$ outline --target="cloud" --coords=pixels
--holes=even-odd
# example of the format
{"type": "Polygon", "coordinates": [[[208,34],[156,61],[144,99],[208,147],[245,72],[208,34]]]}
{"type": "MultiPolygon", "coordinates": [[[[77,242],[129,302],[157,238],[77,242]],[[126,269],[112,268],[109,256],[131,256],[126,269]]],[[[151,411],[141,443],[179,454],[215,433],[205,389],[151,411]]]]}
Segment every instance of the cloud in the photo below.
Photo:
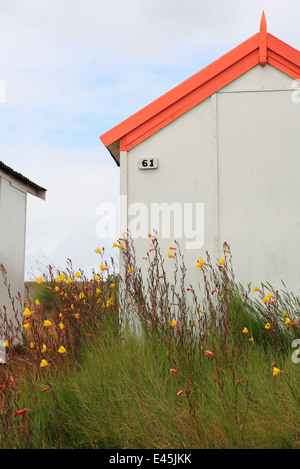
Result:
{"type": "MultiPolygon", "coordinates": [[[[261,14],[265,8],[269,32],[300,50],[299,20],[300,4],[291,0],[284,2],[277,0],[239,0],[206,2],[198,0],[88,0],[84,2],[80,0],[33,0],[29,2],[12,0],[0,3],[0,79],[6,82],[6,104],[0,103],[0,142],[1,160],[48,189],[46,202],[28,196],[27,250],[26,265],[31,267],[37,259],[63,265],[67,256],[80,266],[89,270],[98,264],[94,256],[94,249],[100,242],[96,232],[97,220],[96,207],[102,202],[118,203],[119,189],[119,170],[99,139],[100,135],[201,69],[258,31],[261,14]]],[[[103,242],[109,253],[111,242],[104,238],[103,242]]]]}

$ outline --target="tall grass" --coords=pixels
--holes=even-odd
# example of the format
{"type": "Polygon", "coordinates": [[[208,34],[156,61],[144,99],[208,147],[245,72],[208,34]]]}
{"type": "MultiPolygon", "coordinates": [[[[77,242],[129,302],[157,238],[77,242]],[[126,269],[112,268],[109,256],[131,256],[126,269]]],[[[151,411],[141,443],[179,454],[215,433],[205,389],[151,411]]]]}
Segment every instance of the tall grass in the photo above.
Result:
{"type": "Polygon", "coordinates": [[[224,262],[213,265],[208,254],[200,269],[205,292],[201,296],[192,285],[185,285],[185,264],[178,245],[172,250],[175,281],[169,282],[157,238],[151,237],[151,249],[145,254],[149,267],[149,274],[146,279],[137,265],[132,239],[125,237],[120,244],[126,273],[119,279],[101,257],[101,265],[107,267],[87,279],[82,271],[77,277],[69,260],[65,280],[51,268],[28,305],[33,314],[25,320],[31,324],[23,333],[23,345],[17,349],[12,345],[8,348],[8,362],[0,371],[0,390],[2,429],[0,433],[0,447],[65,448],[148,448],[158,449],[225,448],[300,448],[299,364],[292,360],[292,341],[299,336],[298,299],[288,294],[281,296],[268,285],[259,285],[256,301],[250,300],[250,285],[247,290],[235,282],[229,245],[224,245],[224,262]],[[31,409],[19,415],[14,415],[17,409],[31,409]],[[57,349],[63,345],[67,353],[59,354],[57,349]],[[44,320],[50,320],[52,327],[43,327],[44,320]],[[115,287],[120,279],[120,298],[115,287]],[[47,360],[48,366],[40,367],[43,359],[47,360]],[[39,305],[32,302],[40,294],[39,305]]]}

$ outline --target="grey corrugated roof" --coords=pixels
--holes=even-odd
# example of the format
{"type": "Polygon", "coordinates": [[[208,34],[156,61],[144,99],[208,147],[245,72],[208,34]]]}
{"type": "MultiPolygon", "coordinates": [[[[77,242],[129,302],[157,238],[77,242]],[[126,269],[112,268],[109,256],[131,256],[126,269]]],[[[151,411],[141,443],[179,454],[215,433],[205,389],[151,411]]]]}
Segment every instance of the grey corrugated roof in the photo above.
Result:
{"type": "Polygon", "coordinates": [[[12,176],[21,182],[25,184],[26,184],[34,189],[41,191],[45,191],[48,190],[38,185],[27,178],[6,165],[1,161],[0,162],[0,170],[12,176]]]}

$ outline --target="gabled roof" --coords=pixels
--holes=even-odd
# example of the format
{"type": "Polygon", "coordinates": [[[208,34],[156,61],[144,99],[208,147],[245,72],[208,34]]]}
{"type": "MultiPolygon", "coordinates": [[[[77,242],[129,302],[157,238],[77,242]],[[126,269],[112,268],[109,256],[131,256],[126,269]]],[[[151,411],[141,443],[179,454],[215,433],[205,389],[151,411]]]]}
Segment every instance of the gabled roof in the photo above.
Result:
{"type": "Polygon", "coordinates": [[[260,26],[260,31],[238,46],[188,79],[102,135],[100,139],[110,152],[118,165],[120,164],[120,151],[128,151],[147,138],[237,78],[257,65],[265,66],[267,63],[295,79],[300,78],[300,52],[268,33],[265,16],[263,11],[260,26]]]}
{"type": "Polygon", "coordinates": [[[0,161],[0,176],[2,171],[3,172],[24,185],[25,185],[29,192],[34,195],[45,200],[45,194],[47,190],[33,182],[26,177],[19,173],[14,170],[0,161]]]}

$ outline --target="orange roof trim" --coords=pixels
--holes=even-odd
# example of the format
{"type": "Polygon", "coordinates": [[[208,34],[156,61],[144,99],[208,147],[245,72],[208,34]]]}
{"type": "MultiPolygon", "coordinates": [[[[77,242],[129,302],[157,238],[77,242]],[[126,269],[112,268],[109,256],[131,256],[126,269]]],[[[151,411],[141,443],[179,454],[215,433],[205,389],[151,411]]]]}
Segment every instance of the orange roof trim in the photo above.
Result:
{"type": "Polygon", "coordinates": [[[148,105],[101,136],[100,139],[110,152],[119,166],[120,162],[120,151],[128,151],[153,134],[231,82],[258,64],[264,66],[268,63],[295,79],[300,78],[300,52],[268,33],[265,15],[263,11],[259,32],[226,54],[162,96],[148,105]]]}

